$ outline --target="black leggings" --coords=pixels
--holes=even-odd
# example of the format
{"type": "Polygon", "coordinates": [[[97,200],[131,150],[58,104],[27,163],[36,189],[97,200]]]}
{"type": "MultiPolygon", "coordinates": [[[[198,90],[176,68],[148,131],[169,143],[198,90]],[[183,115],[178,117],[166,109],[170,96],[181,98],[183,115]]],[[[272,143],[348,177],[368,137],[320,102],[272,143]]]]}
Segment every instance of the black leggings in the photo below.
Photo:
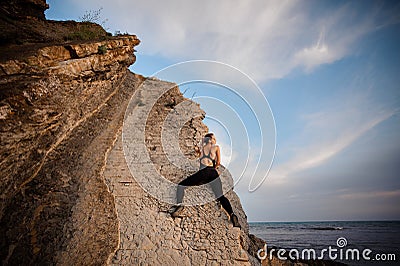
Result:
{"type": "Polygon", "coordinates": [[[181,204],[184,196],[184,189],[188,186],[196,186],[206,184],[211,182],[211,186],[214,193],[218,200],[226,211],[227,211],[229,215],[233,213],[231,205],[229,201],[223,194],[222,188],[222,184],[217,171],[214,167],[209,166],[202,169],[190,176],[185,179],[178,184],[177,193],[177,203],[181,204]]]}

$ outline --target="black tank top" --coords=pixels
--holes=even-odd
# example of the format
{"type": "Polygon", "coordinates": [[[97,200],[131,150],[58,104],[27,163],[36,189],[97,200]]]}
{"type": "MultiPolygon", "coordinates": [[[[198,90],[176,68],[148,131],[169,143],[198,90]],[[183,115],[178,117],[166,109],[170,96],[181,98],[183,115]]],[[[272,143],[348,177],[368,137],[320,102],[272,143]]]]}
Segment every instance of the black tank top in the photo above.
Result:
{"type": "Polygon", "coordinates": [[[211,149],[213,148],[210,148],[210,150],[208,154],[206,155],[204,151],[204,146],[203,148],[203,155],[200,159],[200,169],[202,169],[206,167],[210,167],[208,165],[204,165],[202,162],[203,159],[206,158],[210,159],[212,161],[213,165],[214,169],[216,165],[216,163],[215,159],[212,159],[211,156],[211,149]]]}

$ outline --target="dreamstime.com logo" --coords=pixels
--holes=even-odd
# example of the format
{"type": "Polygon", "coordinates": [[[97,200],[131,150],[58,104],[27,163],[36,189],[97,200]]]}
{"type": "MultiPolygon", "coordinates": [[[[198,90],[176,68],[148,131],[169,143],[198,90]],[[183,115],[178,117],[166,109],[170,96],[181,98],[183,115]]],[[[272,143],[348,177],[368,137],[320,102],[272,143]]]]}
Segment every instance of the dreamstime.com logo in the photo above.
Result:
{"type": "Polygon", "coordinates": [[[343,237],[339,237],[336,242],[336,247],[328,246],[328,248],[323,249],[320,251],[313,249],[302,249],[304,250],[292,249],[288,250],[284,249],[269,249],[266,243],[263,248],[258,250],[257,256],[260,260],[264,260],[268,257],[271,261],[274,256],[281,260],[288,260],[286,259],[295,260],[309,260],[324,259],[346,261],[358,261],[362,260],[367,261],[397,261],[396,254],[392,253],[375,253],[370,249],[367,248],[362,250],[355,248],[346,248],[347,244],[347,239],[343,237]]]}
{"type": "MultiPolygon", "coordinates": [[[[158,200],[172,204],[176,203],[175,195],[178,185],[163,175],[161,169],[172,168],[174,177],[185,178],[178,173],[186,173],[198,170],[199,164],[197,159],[189,159],[181,148],[181,134],[185,126],[192,123],[194,118],[204,118],[204,122],[211,124],[222,151],[222,159],[228,158],[223,164],[232,174],[231,178],[228,173],[220,173],[224,193],[230,190],[240,181],[242,186],[246,184],[250,192],[254,191],[259,188],[268,175],[275,154],[276,142],[276,131],[274,118],[268,102],[262,91],[254,81],[247,75],[234,67],[220,62],[204,60],[194,60],[180,63],[170,66],[155,73],[152,78],[146,79],[136,90],[130,101],[125,114],[122,135],[122,139],[125,158],[131,174],[143,189],[158,200]],[[152,130],[162,133],[155,137],[151,135],[152,141],[157,144],[152,150],[146,145],[150,142],[146,137],[149,124],[152,130]],[[185,98],[182,102],[176,101],[169,92],[178,86],[183,93],[185,98]],[[163,110],[169,114],[160,116],[158,111],[154,114],[163,99],[173,103],[163,103],[163,110]],[[169,162],[160,164],[159,157],[167,158],[169,162]],[[205,118],[197,103],[206,111],[205,118]],[[155,118],[163,118],[155,124],[153,122],[155,118]]],[[[212,201],[222,195],[204,194],[206,190],[203,186],[186,191],[184,205],[200,205],[212,201]]]]}

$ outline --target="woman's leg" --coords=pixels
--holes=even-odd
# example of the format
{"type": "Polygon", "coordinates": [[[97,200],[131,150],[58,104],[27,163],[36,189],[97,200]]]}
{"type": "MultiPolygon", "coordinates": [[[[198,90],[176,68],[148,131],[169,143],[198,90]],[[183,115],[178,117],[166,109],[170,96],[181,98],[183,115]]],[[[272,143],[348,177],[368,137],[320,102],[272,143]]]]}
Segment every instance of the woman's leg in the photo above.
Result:
{"type": "Polygon", "coordinates": [[[230,219],[234,227],[238,227],[240,228],[241,226],[236,215],[234,213],[231,205],[229,201],[223,194],[222,188],[222,184],[219,176],[218,178],[217,178],[211,182],[211,186],[214,193],[217,198],[217,199],[221,204],[223,208],[227,211],[230,217],[230,219]]]}
{"type": "Polygon", "coordinates": [[[206,172],[202,170],[200,170],[194,174],[181,181],[178,185],[176,199],[177,197],[177,205],[176,205],[170,210],[171,216],[175,217],[179,216],[179,213],[183,210],[183,206],[182,203],[184,195],[184,191],[187,186],[194,186],[202,184],[206,176],[206,172]]]}
{"type": "Polygon", "coordinates": [[[205,172],[203,170],[199,170],[199,171],[190,176],[183,180],[178,184],[177,193],[177,204],[181,204],[183,200],[184,195],[184,191],[186,187],[191,186],[195,186],[203,184],[202,181],[204,180],[204,176],[205,172]]]}
{"type": "Polygon", "coordinates": [[[228,213],[230,216],[233,212],[233,210],[229,201],[223,194],[222,188],[222,184],[220,179],[219,177],[217,178],[211,182],[211,186],[215,196],[216,196],[218,201],[220,202],[222,206],[228,213]]]}

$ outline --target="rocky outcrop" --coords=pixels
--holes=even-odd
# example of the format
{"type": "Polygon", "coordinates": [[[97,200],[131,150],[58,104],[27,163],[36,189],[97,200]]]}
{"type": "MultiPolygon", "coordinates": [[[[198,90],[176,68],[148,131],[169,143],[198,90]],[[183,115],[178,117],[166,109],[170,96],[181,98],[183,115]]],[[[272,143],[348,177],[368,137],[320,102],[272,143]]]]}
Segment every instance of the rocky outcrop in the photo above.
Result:
{"type": "Polygon", "coordinates": [[[24,59],[34,54],[39,48],[53,45],[76,44],[84,42],[91,42],[94,40],[104,40],[112,38],[110,33],[108,33],[99,25],[88,21],[84,22],[66,21],[56,21],[46,20],[44,12],[49,6],[45,0],[11,0],[9,1],[1,1],[0,6],[0,61],[4,61],[10,59],[24,59]]]}
{"type": "MultiPolygon", "coordinates": [[[[133,52],[123,61],[109,61],[113,65],[107,64],[106,55],[92,55],[78,59],[73,59],[75,64],[83,63],[82,69],[87,66],[88,57],[98,57],[104,65],[104,72],[89,71],[82,75],[75,75],[66,61],[52,62],[63,71],[45,77],[28,74],[3,78],[1,86],[1,167],[1,204],[0,208],[1,226],[1,258],[4,264],[18,265],[37,264],[53,264],[59,262],[76,262],[76,264],[103,264],[118,245],[118,222],[115,210],[114,200],[101,176],[104,166],[106,153],[112,145],[122,122],[128,99],[143,78],[132,74],[127,76],[126,66],[134,60],[133,52]],[[74,250],[67,254],[62,250],[74,250]]],[[[42,72],[53,71],[53,67],[44,66],[42,72]]],[[[125,47],[121,56],[126,52],[125,47]]]]}
{"type": "MultiPolygon", "coordinates": [[[[54,24],[62,32],[71,32],[70,24],[92,27],[88,24],[67,23],[65,28],[63,23],[49,22],[36,18],[4,16],[4,12],[11,9],[3,6],[12,2],[20,4],[24,1],[3,1],[1,11],[1,27],[6,29],[9,24],[16,26],[1,34],[9,34],[18,26],[20,31],[18,36],[26,38],[17,45],[4,37],[1,42],[2,53],[0,63],[0,139],[2,144],[0,150],[0,256],[3,265],[62,264],[104,264],[118,246],[118,234],[119,226],[114,200],[102,177],[106,155],[113,143],[122,123],[124,114],[129,98],[143,80],[141,76],[127,73],[127,67],[135,61],[134,47],[140,43],[136,36],[121,36],[82,42],[62,41],[57,32],[46,35],[53,37],[49,43],[48,39],[30,38],[32,25],[47,25],[50,32],[54,24]]],[[[22,7],[16,5],[15,10],[22,7]]]]}
{"type": "Polygon", "coordinates": [[[103,74],[108,75],[104,78],[111,79],[113,74],[120,73],[135,61],[133,53],[134,49],[133,47],[139,44],[139,40],[134,36],[122,36],[113,38],[108,40],[88,43],[59,45],[43,47],[37,50],[36,54],[27,57],[22,59],[10,60],[0,64],[0,75],[3,84],[18,79],[22,76],[32,77],[41,76],[47,77],[52,75],[63,76],[63,79],[68,78],[98,78],[103,74]]]}

